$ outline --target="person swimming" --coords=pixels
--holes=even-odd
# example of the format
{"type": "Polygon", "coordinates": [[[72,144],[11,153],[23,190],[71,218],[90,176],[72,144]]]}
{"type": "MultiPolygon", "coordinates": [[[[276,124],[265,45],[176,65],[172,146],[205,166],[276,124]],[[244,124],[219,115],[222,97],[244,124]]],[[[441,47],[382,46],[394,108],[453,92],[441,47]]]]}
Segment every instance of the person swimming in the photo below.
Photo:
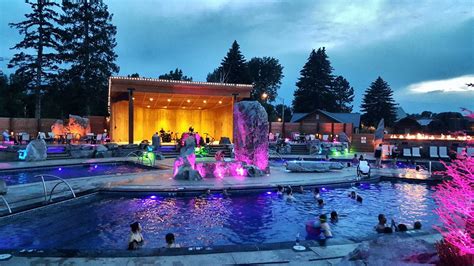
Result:
{"type": "Polygon", "coordinates": [[[302,194],[306,193],[305,192],[304,187],[303,186],[299,186],[296,192],[302,194]]]}
{"type": "Polygon", "coordinates": [[[280,185],[278,185],[277,188],[277,194],[278,196],[282,196],[284,193],[284,188],[280,185]]]}
{"type": "Polygon", "coordinates": [[[173,233],[168,233],[168,235],[167,233],[165,237],[166,243],[166,247],[169,248],[178,248],[182,247],[180,245],[175,243],[175,237],[173,233]]]}
{"type": "Polygon", "coordinates": [[[228,192],[228,189],[224,189],[222,193],[223,198],[229,198],[231,194],[228,192]]]}
{"type": "Polygon", "coordinates": [[[329,225],[327,222],[327,216],[324,214],[323,214],[319,216],[319,223],[317,222],[316,221],[314,227],[320,227],[321,230],[325,238],[330,238],[333,236],[329,225]]]}
{"type": "Polygon", "coordinates": [[[355,191],[351,191],[349,195],[348,196],[353,199],[356,199],[356,195],[357,196],[355,191]]]}
{"type": "Polygon", "coordinates": [[[324,200],[320,198],[320,199],[317,200],[318,204],[318,205],[321,209],[324,205],[324,200]]]}
{"type": "Polygon", "coordinates": [[[207,189],[204,194],[202,194],[198,197],[203,198],[208,198],[212,196],[211,191],[210,189],[207,189]]]}
{"type": "Polygon", "coordinates": [[[291,188],[288,188],[286,192],[286,200],[289,201],[293,201],[295,200],[295,196],[294,198],[292,190],[291,188]]]}
{"type": "Polygon", "coordinates": [[[141,232],[142,230],[141,225],[137,222],[135,222],[130,225],[131,231],[128,243],[128,249],[131,250],[135,250],[137,249],[144,244],[144,240],[143,236],[141,232]]]}
{"type": "Polygon", "coordinates": [[[357,202],[362,203],[363,202],[363,198],[359,195],[357,195],[356,200],[357,202]]]}
{"type": "Polygon", "coordinates": [[[315,199],[319,199],[320,197],[320,192],[319,188],[315,187],[313,191],[313,195],[315,199]]]}
{"type": "Polygon", "coordinates": [[[334,223],[338,222],[338,213],[336,211],[332,211],[330,215],[331,222],[334,223]]]}

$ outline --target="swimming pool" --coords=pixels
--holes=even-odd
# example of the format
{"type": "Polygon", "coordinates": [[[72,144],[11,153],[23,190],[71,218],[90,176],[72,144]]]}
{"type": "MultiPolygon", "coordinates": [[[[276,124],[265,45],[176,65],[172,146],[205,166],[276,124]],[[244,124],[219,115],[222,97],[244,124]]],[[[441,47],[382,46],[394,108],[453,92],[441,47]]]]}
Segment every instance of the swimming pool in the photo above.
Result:
{"type": "MultiPolygon", "coordinates": [[[[31,183],[36,182],[40,182],[42,178],[34,178],[35,175],[46,174],[58,176],[64,179],[68,179],[82,177],[131,173],[138,173],[149,170],[157,170],[153,168],[129,162],[114,162],[112,163],[82,164],[69,165],[63,166],[56,166],[20,169],[8,170],[0,171],[0,178],[4,179],[9,186],[14,185],[31,183]]],[[[44,180],[48,180],[47,176],[44,180]]]]}
{"type": "Polygon", "coordinates": [[[321,209],[316,206],[313,196],[309,193],[295,195],[296,202],[288,202],[271,191],[259,193],[243,194],[235,194],[226,199],[217,194],[210,198],[180,197],[165,197],[158,195],[152,195],[101,193],[6,217],[0,219],[0,249],[20,249],[24,248],[47,249],[56,248],[90,250],[126,249],[129,232],[129,224],[138,220],[142,225],[147,248],[158,248],[164,246],[164,235],[172,231],[176,236],[177,242],[185,246],[204,246],[273,243],[277,242],[294,241],[298,232],[303,240],[306,236],[305,222],[323,213],[329,214],[334,209],[342,216],[337,224],[331,226],[335,238],[357,240],[375,236],[373,227],[377,222],[377,215],[382,212],[389,218],[412,225],[415,220],[420,220],[426,230],[439,222],[432,211],[436,205],[431,197],[432,189],[425,184],[413,184],[382,182],[377,184],[364,184],[354,189],[365,199],[361,205],[347,196],[349,188],[322,188],[321,196],[327,204],[321,209]]]}

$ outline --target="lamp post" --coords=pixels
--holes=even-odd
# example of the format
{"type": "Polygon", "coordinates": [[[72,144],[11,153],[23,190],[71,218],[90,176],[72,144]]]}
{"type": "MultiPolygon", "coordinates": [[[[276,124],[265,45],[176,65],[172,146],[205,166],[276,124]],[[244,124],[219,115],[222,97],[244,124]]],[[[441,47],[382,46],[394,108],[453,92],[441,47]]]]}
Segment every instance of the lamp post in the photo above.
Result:
{"type": "MultiPolygon", "coordinates": [[[[284,98],[276,96],[276,98],[281,100],[282,102],[282,118],[281,116],[282,124],[282,131],[283,139],[285,136],[285,107],[284,98]]],[[[261,96],[262,99],[265,100],[268,98],[268,95],[265,91],[261,96]]]]}

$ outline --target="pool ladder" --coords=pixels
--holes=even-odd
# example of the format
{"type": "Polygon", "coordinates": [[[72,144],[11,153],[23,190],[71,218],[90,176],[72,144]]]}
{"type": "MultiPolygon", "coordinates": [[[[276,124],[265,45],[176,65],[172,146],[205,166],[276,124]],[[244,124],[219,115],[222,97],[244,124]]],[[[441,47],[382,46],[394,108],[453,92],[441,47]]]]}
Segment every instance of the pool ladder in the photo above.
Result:
{"type": "Polygon", "coordinates": [[[57,186],[63,183],[67,186],[70,191],[71,191],[73,198],[76,198],[75,192],[67,181],[57,176],[48,174],[43,174],[34,176],[36,178],[41,177],[42,182],[43,186],[44,195],[45,199],[45,202],[51,202],[52,200],[53,193],[57,186]],[[56,179],[60,181],[61,182],[56,183],[51,190],[50,195],[48,200],[47,193],[48,195],[45,181],[44,177],[51,177],[56,179]]]}
{"type": "Polygon", "coordinates": [[[9,213],[12,213],[12,211],[8,202],[4,197],[7,193],[7,186],[5,180],[1,179],[0,180],[0,200],[1,198],[4,204],[7,208],[9,213]]]}
{"type": "MultiPolygon", "coordinates": [[[[146,159],[149,162],[152,167],[155,165],[155,160],[157,159],[153,159],[153,160],[146,156],[145,158],[144,153],[143,151],[135,151],[128,153],[126,157],[134,156],[137,160],[137,163],[144,165],[146,165],[145,162],[146,159]]],[[[154,156],[153,158],[155,158],[154,156]]]]}

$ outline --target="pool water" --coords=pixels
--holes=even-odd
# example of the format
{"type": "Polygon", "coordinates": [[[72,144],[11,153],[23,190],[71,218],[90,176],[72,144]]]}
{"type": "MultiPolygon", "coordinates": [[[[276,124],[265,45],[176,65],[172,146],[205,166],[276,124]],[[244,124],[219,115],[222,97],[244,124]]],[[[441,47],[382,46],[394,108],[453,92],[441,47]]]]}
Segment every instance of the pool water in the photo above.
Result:
{"type": "MultiPolygon", "coordinates": [[[[110,163],[88,164],[73,165],[65,166],[43,167],[27,169],[20,169],[0,171],[0,178],[5,180],[8,186],[14,185],[31,183],[36,182],[40,182],[41,178],[35,178],[36,175],[45,174],[58,176],[64,179],[68,179],[82,177],[86,177],[102,175],[107,175],[131,173],[138,173],[152,169],[152,168],[129,162],[121,162],[117,163],[110,163]]],[[[45,176],[45,180],[52,179],[45,176]]]]}
{"type": "Polygon", "coordinates": [[[290,241],[294,241],[298,232],[303,240],[306,236],[305,223],[323,213],[329,214],[334,209],[341,215],[338,224],[330,224],[335,238],[358,240],[377,235],[373,229],[377,222],[377,215],[383,212],[390,221],[392,217],[411,226],[415,220],[421,221],[424,229],[429,229],[439,221],[433,211],[435,204],[431,197],[432,189],[423,184],[414,184],[382,182],[377,184],[365,184],[353,189],[365,199],[361,205],[347,196],[351,189],[345,188],[323,189],[321,195],[327,204],[322,208],[317,207],[312,194],[295,194],[296,201],[289,202],[270,191],[261,193],[234,195],[226,199],[217,194],[210,198],[180,197],[176,198],[151,195],[144,196],[117,194],[98,194],[0,219],[0,249],[15,249],[26,248],[49,249],[53,248],[72,249],[126,249],[130,224],[135,221],[140,221],[147,248],[157,248],[165,246],[164,236],[171,231],[175,234],[177,242],[184,246],[201,246],[268,243],[290,241]]]}

